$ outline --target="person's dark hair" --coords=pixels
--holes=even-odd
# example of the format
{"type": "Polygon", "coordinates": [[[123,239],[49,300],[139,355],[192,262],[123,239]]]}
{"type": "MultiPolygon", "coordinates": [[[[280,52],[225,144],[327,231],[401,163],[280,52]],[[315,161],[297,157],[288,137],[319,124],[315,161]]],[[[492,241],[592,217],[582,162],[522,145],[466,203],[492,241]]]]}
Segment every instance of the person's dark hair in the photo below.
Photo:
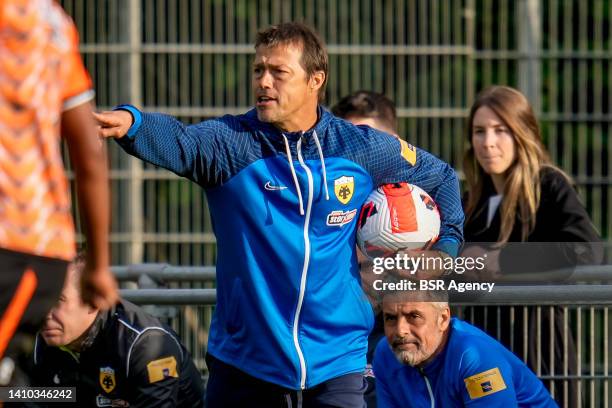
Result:
{"type": "Polygon", "coordinates": [[[323,101],[325,97],[325,91],[328,75],[328,55],[323,41],[313,29],[303,23],[295,22],[288,22],[277,25],[273,25],[258,32],[256,36],[255,45],[255,50],[260,46],[273,48],[282,45],[293,45],[301,47],[302,54],[300,62],[309,79],[318,71],[324,71],[325,78],[321,87],[318,92],[319,103],[323,101]]]}
{"type": "Polygon", "coordinates": [[[394,103],[383,94],[364,90],[360,90],[342,98],[331,110],[333,114],[343,119],[358,118],[370,118],[377,121],[389,131],[397,133],[397,118],[396,109],[394,103]]]}

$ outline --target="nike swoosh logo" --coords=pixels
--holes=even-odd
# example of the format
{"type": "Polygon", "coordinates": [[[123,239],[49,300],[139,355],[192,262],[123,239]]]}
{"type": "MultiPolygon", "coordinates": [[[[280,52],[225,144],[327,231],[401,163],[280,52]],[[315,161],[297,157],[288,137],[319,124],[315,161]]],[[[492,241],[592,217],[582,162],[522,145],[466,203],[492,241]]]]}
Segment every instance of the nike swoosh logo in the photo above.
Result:
{"type": "Polygon", "coordinates": [[[275,186],[270,184],[270,181],[269,181],[265,184],[264,188],[269,191],[275,191],[287,189],[287,187],[285,186],[275,186]]]}

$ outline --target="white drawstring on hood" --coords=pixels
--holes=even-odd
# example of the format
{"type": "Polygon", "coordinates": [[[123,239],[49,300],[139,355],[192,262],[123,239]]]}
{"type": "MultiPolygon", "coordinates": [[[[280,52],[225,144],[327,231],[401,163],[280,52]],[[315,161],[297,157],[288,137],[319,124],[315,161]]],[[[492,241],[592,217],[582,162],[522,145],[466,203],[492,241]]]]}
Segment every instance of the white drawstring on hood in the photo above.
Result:
{"type": "Polygon", "coordinates": [[[304,210],[303,203],[300,186],[297,177],[296,173],[294,168],[293,161],[288,140],[286,136],[282,134],[285,144],[286,152],[293,180],[297,191],[299,203],[300,211],[300,215],[304,215],[304,210]]]}
{"type": "MultiPolygon", "coordinates": [[[[295,187],[296,187],[299,203],[300,211],[300,215],[304,215],[304,211],[303,200],[299,183],[295,170],[288,140],[286,136],[282,134],[284,140],[287,157],[295,187]]],[[[313,138],[316,145],[321,162],[323,177],[324,188],[325,188],[326,201],[329,201],[329,193],[327,183],[326,167],[322,150],[317,134],[315,130],[313,130],[313,138]]]]}
{"type": "Polygon", "coordinates": [[[326,169],[324,158],[322,151],[322,149],[317,135],[316,130],[313,130],[313,137],[318,150],[319,155],[322,165],[323,180],[324,184],[325,191],[326,197],[326,201],[329,201],[329,193],[327,184],[326,169]]]}

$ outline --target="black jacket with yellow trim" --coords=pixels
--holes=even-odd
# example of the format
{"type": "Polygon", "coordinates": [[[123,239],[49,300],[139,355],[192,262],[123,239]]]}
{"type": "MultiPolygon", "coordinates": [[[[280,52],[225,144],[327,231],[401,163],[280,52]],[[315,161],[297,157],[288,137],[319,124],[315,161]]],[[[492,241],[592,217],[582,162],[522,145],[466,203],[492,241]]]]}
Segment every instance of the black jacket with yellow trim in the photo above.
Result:
{"type": "MultiPolygon", "coordinates": [[[[511,244],[504,246],[498,257],[502,273],[535,273],[584,265],[601,264],[603,257],[603,248],[599,235],[590,219],[586,210],[571,182],[564,174],[552,167],[544,166],[540,174],[540,202],[535,215],[535,227],[530,233],[526,240],[529,244],[511,244]]],[[[478,206],[479,210],[464,225],[464,234],[467,247],[472,244],[493,243],[497,241],[501,226],[500,204],[488,226],[487,217],[490,197],[497,194],[490,178],[486,177],[482,197],[478,206]]],[[[508,241],[512,243],[521,242],[521,220],[517,213],[515,224],[508,241]]]]}
{"type": "Polygon", "coordinates": [[[193,362],[189,353],[172,330],[134,304],[122,300],[111,310],[99,313],[84,340],[81,352],[75,353],[65,348],[47,346],[41,336],[37,337],[34,353],[35,381],[36,386],[75,387],[78,406],[97,407],[203,407],[204,388],[200,374],[193,362]]]}

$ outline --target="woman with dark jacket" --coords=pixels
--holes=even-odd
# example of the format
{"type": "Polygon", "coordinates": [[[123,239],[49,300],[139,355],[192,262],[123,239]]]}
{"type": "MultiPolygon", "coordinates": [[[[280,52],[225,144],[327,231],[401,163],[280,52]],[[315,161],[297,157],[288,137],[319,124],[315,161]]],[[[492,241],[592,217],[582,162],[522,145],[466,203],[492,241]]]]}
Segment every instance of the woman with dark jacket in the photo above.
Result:
{"type": "MultiPolygon", "coordinates": [[[[511,87],[494,86],[484,90],[477,96],[469,114],[467,130],[469,146],[464,159],[464,169],[467,187],[464,204],[466,220],[464,231],[468,255],[487,253],[497,260],[498,269],[489,273],[504,275],[508,270],[535,273],[588,263],[601,262],[600,246],[590,244],[600,240],[568,176],[552,164],[541,141],[539,126],[531,107],[524,95],[511,87]],[[481,243],[476,245],[482,247],[475,250],[469,243],[481,243]],[[482,243],[494,243],[487,247],[482,243]]],[[[515,308],[505,307],[474,307],[465,310],[465,317],[495,337],[525,361],[540,376],[574,374],[579,372],[576,363],[576,350],[571,329],[565,330],[563,310],[559,307],[542,308],[539,315],[536,307],[515,308]],[[541,336],[539,349],[536,333],[541,336]]],[[[576,406],[576,381],[553,381],[554,395],[560,406],[576,406]]]]}

